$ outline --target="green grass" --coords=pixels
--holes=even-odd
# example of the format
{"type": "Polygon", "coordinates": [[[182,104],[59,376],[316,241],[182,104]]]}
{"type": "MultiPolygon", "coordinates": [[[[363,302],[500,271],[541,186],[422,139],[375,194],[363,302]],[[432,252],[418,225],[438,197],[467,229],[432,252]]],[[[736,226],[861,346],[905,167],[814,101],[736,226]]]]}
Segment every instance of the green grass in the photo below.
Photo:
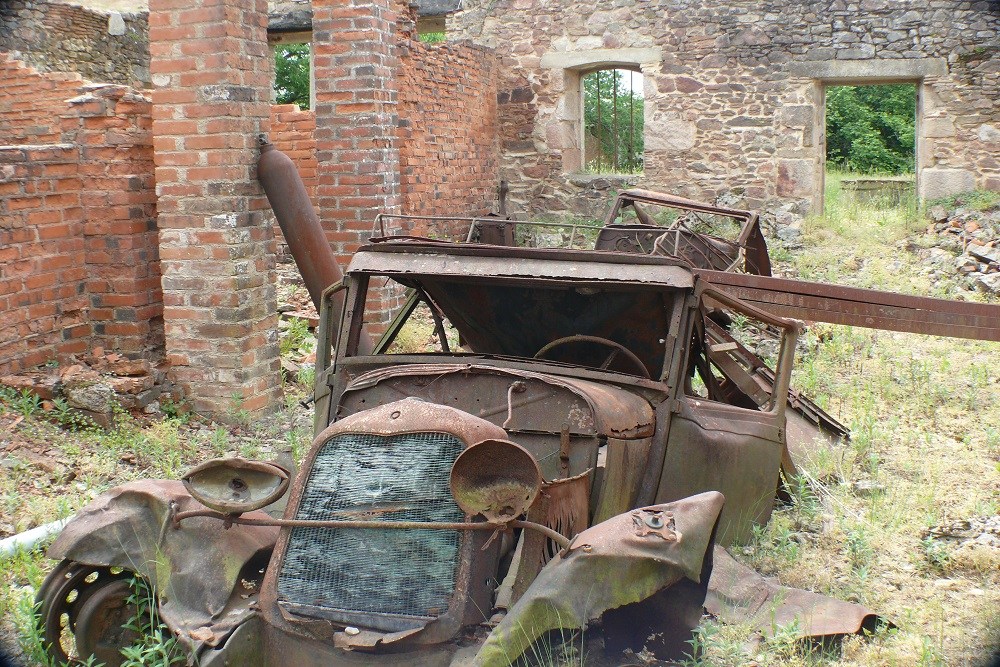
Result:
{"type": "MultiPolygon", "coordinates": [[[[243,455],[268,460],[289,449],[298,461],[312,439],[311,415],[296,404],[291,409],[297,417],[282,416],[239,424],[211,424],[189,414],[142,422],[121,411],[116,417],[116,426],[108,432],[89,426],[79,429],[73,424],[65,424],[17,392],[0,391],[0,443],[8,447],[0,449],[0,521],[6,532],[22,532],[36,526],[71,515],[110,487],[138,479],[178,479],[191,467],[213,457],[243,455]]],[[[56,564],[37,550],[0,560],[0,647],[20,651],[23,662],[30,667],[45,664],[32,614],[35,593],[46,573],[56,564]]],[[[165,661],[171,646],[155,638],[136,648],[127,665],[171,664],[165,661]]]]}

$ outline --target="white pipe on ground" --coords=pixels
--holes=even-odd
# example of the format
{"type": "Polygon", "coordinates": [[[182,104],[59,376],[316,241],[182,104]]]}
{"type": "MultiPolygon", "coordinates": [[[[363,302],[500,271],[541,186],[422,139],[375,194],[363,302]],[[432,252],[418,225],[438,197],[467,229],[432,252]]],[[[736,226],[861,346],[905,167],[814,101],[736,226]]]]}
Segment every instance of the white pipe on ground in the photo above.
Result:
{"type": "Polygon", "coordinates": [[[39,526],[4,539],[0,541],[0,559],[12,557],[18,550],[30,550],[49,536],[59,533],[70,519],[66,518],[39,526]]]}

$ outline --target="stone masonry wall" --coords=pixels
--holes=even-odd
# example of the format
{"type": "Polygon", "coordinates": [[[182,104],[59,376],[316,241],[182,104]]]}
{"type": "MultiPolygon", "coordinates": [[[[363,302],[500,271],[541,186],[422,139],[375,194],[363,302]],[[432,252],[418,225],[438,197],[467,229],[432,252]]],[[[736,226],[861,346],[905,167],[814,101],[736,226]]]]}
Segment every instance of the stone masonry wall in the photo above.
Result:
{"type": "Polygon", "coordinates": [[[75,72],[90,80],[145,87],[149,84],[148,24],[145,12],[125,13],[94,10],[75,5],[44,0],[8,0],[0,3],[0,51],[7,51],[41,71],[50,72],[75,72]]]}
{"type": "Polygon", "coordinates": [[[499,89],[503,176],[511,182],[512,201],[531,213],[569,211],[583,190],[580,179],[572,174],[572,155],[581,149],[579,74],[595,66],[635,65],[644,73],[646,153],[640,185],[709,201],[724,195],[730,203],[756,207],[788,206],[803,211],[821,206],[823,167],[823,98],[825,85],[910,81],[918,84],[918,177],[921,196],[933,197],[975,187],[1000,188],[1000,26],[996,4],[981,0],[809,0],[792,4],[748,0],[714,4],[685,0],[654,0],[607,5],[567,0],[466,0],[463,10],[449,19],[449,35],[496,47],[502,55],[499,89]]]}
{"type": "Polygon", "coordinates": [[[149,99],[126,87],[82,82],[77,75],[45,74],[5,56],[0,58],[0,73],[6,85],[0,87],[0,127],[5,146],[0,146],[0,376],[97,346],[133,357],[156,358],[162,354],[162,324],[152,167],[149,99]]]}

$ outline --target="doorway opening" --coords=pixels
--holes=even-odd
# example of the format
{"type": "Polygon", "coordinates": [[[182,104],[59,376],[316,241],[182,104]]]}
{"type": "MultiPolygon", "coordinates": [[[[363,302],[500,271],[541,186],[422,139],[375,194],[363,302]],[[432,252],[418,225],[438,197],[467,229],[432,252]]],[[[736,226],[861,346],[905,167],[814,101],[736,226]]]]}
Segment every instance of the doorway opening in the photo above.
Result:
{"type": "Polygon", "coordinates": [[[877,208],[892,208],[902,206],[916,206],[916,133],[917,83],[895,83],[890,84],[828,85],[825,92],[825,131],[826,141],[824,189],[824,210],[847,206],[869,206],[877,208]]]}

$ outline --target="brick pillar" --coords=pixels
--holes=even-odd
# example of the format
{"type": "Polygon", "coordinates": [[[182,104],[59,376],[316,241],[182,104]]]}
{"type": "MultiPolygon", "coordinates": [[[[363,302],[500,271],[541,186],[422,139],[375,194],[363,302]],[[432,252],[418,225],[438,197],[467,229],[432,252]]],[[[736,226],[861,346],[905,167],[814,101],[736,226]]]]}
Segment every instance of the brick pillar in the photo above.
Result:
{"type": "Polygon", "coordinates": [[[273,270],[273,232],[263,212],[267,204],[255,176],[257,133],[268,131],[271,56],[266,42],[267,6],[266,0],[204,0],[194,3],[171,0],[149,0],[151,68],[153,83],[153,135],[166,347],[172,378],[197,412],[225,419],[237,410],[266,411],[276,406],[280,397],[276,304],[273,270]]]}
{"type": "MultiPolygon", "coordinates": [[[[397,114],[397,91],[394,73],[400,63],[395,49],[397,16],[393,0],[313,0],[313,53],[317,172],[316,199],[322,223],[339,259],[345,265],[358,247],[372,236],[376,213],[400,213],[399,151],[396,140],[397,114]]],[[[377,293],[368,306],[382,310],[385,322],[399,295],[377,293]]]]}

